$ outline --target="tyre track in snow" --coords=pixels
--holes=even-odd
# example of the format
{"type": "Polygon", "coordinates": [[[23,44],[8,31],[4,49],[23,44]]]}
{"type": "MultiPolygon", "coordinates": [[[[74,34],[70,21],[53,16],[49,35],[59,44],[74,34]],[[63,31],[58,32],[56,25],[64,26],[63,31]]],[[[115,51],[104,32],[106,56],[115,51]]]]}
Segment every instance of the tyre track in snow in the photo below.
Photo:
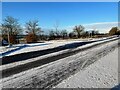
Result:
{"type": "MultiPolygon", "coordinates": [[[[71,75],[75,74],[76,73],[81,70],[81,72],[84,68],[98,60],[112,51],[114,51],[117,46],[119,45],[115,44],[111,45],[113,46],[109,45],[111,46],[105,45],[104,44],[100,46],[102,46],[102,48],[98,48],[98,49],[93,48],[89,54],[88,53],[88,52],[83,55],[85,56],[79,57],[80,54],[78,52],[78,56],[73,55],[73,56],[68,57],[64,59],[58,60],[60,61],[55,61],[55,63],[53,63],[47,67],[42,69],[36,69],[36,72],[31,75],[29,74],[22,75],[18,77],[5,80],[3,80],[3,88],[19,88],[17,87],[22,88],[39,88],[46,89],[50,88],[49,89],[53,87],[71,75]],[[72,60],[73,59],[75,60],[72,60]]],[[[35,71],[34,69],[33,73],[35,71]]]]}
{"type": "Polygon", "coordinates": [[[2,72],[2,77],[0,78],[4,78],[15,74],[19,73],[23,71],[29,70],[29,69],[44,65],[45,64],[49,64],[47,63],[53,62],[66,57],[76,54],[80,52],[91,48],[96,47],[103,44],[116,40],[118,40],[118,37],[117,39],[111,40],[104,42],[93,45],[82,49],[76,49],[78,50],[71,49],[66,52],[64,52],[60,54],[53,56],[45,58],[32,62],[27,63],[25,64],[19,65],[15,67],[7,69],[0,71],[1,74],[2,72]]]}

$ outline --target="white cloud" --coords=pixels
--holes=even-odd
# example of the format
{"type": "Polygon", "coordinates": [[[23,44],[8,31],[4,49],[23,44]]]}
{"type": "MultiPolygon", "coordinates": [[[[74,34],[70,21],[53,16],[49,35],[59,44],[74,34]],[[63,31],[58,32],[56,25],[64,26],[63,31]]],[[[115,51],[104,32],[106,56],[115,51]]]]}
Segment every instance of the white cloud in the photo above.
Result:
{"type": "MultiPolygon", "coordinates": [[[[85,28],[85,30],[89,30],[87,31],[94,29],[98,30],[100,33],[105,33],[109,32],[109,31],[112,27],[119,26],[120,26],[120,21],[118,26],[118,22],[101,22],[99,23],[95,23],[87,24],[83,24],[83,25],[85,28]]],[[[74,27],[75,26],[69,26],[66,28],[68,31],[72,31],[74,27]]],[[[79,25],[79,24],[78,23],[78,25],[79,25]]]]}

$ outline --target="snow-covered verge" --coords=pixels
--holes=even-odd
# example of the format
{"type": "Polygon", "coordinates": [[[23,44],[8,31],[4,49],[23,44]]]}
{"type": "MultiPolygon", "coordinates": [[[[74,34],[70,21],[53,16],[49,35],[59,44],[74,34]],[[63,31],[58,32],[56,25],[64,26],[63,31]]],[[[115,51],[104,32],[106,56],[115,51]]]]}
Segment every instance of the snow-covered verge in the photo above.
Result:
{"type": "Polygon", "coordinates": [[[112,88],[119,84],[118,79],[118,48],[116,48],[115,51],[114,51],[110,53],[104,57],[100,59],[98,60],[100,61],[98,61],[84,69],[83,71],[79,72],[63,81],[55,87],[53,88],[112,88]]]}
{"type": "Polygon", "coordinates": [[[4,56],[8,56],[22,53],[27,53],[28,52],[41,50],[50,48],[54,48],[59,46],[63,46],[63,45],[77,42],[92,41],[101,40],[110,38],[114,37],[113,38],[117,36],[109,36],[111,37],[100,38],[96,38],[92,39],[94,38],[82,39],[75,39],[71,40],[73,39],[68,40],[70,39],[66,40],[58,40],[46,41],[42,43],[38,43],[28,44],[17,44],[10,47],[8,46],[0,46],[0,55],[4,56]],[[12,51],[10,50],[13,50],[13,52],[9,53],[6,55],[3,54],[6,52],[12,51]]]}
{"type": "MultiPolygon", "coordinates": [[[[80,53],[64,58],[54,62],[49,63],[39,67],[33,68],[29,70],[13,75],[2,79],[1,78],[0,83],[2,87],[3,88],[45,88],[49,87],[49,88],[54,86],[55,85],[59,83],[63,80],[76,73],[80,71],[83,72],[85,68],[86,67],[87,67],[93,63],[98,60],[112,51],[113,51],[118,43],[117,39],[116,41],[114,41],[104,44],[100,46],[94,47],[90,49],[83,51],[80,52],[80,53]]],[[[107,68],[105,65],[104,68],[107,68]]],[[[99,68],[99,63],[98,66],[99,68]]],[[[104,70],[103,72],[105,73],[104,70]]],[[[84,83],[86,83],[85,81],[84,83]]],[[[115,67],[116,69],[116,66],[115,67]]]]}
{"type": "Polygon", "coordinates": [[[63,45],[72,43],[77,42],[82,42],[78,40],[74,41],[68,41],[70,40],[66,41],[68,40],[60,41],[62,40],[58,41],[47,41],[43,43],[31,44],[23,44],[15,45],[9,48],[10,47],[0,47],[0,54],[11,51],[12,50],[14,50],[13,52],[6,55],[5,56],[15,55],[16,54],[25,53],[33,51],[44,50],[44,49],[53,48],[60,46],[64,46],[63,45]],[[23,48],[20,48],[24,46],[27,46],[23,48]],[[16,48],[18,50],[15,50],[16,48]]]}

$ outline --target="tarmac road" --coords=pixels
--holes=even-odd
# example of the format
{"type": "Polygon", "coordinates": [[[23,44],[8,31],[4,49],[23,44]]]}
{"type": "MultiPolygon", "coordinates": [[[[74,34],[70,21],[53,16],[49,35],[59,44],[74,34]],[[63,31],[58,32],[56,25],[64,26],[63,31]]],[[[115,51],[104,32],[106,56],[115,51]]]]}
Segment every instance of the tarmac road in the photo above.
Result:
{"type": "MultiPolygon", "coordinates": [[[[74,53],[72,52],[73,55],[69,54],[67,55],[71,55],[69,57],[67,56],[66,58],[62,58],[57,61],[53,62],[52,63],[47,65],[46,67],[42,68],[33,69],[28,72],[23,74],[22,71],[17,77],[17,75],[9,77],[6,79],[3,78],[2,83],[3,87],[6,88],[24,88],[51,88],[59,83],[63,80],[70,76],[71,75],[77,73],[79,71],[84,69],[84,68],[98,60],[109,53],[115,49],[118,45],[116,44],[111,45],[108,42],[100,45],[98,45],[93,47],[85,50],[80,51],[82,52],[77,51],[76,54],[74,51],[74,53]],[[102,48],[99,48],[100,47],[102,48]]],[[[64,55],[66,55],[65,53],[64,55]]]]}
{"type": "Polygon", "coordinates": [[[93,41],[80,42],[76,42],[74,43],[68,44],[61,46],[60,46],[53,48],[43,50],[35,51],[24,53],[14,55],[8,56],[3,56],[1,59],[0,57],[1,63],[0,65],[9,64],[9,63],[21,61],[26,60],[32,58],[33,58],[44,55],[56,52],[68,49],[73,49],[84,45],[92,43],[101,41],[113,38],[115,37],[109,37],[109,38],[93,41]]]}
{"type": "MultiPolygon", "coordinates": [[[[85,50],[90,49],[93,47],[96,47],[102,45],[102,42],[101,44],[90,46],[92,47],[88,47],[83,49],[74,50],[70,50],[67,52],[63,52],[62,54],[58,54],[58,55],[45,58],[32,62],[27,63],[25,64],[19,65],[15,67],[7,69],[0,71],[1,74],[2,72],[2,77],[0,78],[4,78],[15,74],[19,73],[23,71],[29,70],[29,69],[44,65],[44,64],[48,64],[48,63],[56,61],[60,59],[65,58],[69,56],[71,56],[85,50]]],[[[23,56],[19,57],[19,59],[23,57],[28,57],[26,56],[23,56]]],[[[49,51],[45,51],[48,53],[49,52],[52,52],[48,50],[49,51]]],[[[111,41],[108,41],[105,43],[109,42],[111,41]]],[[[36,53],[33,54],[36,55],[36,53]]]]}

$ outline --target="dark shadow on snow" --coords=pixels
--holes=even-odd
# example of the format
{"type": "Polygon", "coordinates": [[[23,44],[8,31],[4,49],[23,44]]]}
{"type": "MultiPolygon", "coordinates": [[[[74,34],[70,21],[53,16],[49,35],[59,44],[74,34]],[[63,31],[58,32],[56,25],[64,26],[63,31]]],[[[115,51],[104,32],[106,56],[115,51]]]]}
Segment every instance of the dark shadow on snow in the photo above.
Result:
{"type": "MultiPolygon", "coordinates": [[[[65,49],[70,48],[68,52],[64,52],[60,54],[53,56],[44,58],[39,60],[39,59],[33,62],[30,62],[25,64],[19,65],[15,67],[10,68],[0,71],[1,74],[2,72],[2,78],[7,77],[11,75],[13,75],[17,73],[19,73],[26,70],[40,66],[48,63],[53,62],[60,59],[73,55],[81,51],[86,50],[95,46],[100,45],[104,43],[110,42],[115,40],[116,39],[109,41],[101,43],[96,44],[89,47],[83,48],[85,49],[81,49],[73,50],[71,52],[71,49],[75,48],[81,45],[86,45],[84,44],[93,43],[91,42],[82,42],[82,43],[80,42],[69,44],[62,46],[50,49],[38,51],[26,53],[14,55],[12,56],[4,57],[3,60],[4,61],[3,64],[11,63],[12,62],[16,62],[17,60],[20,61],[27,59],[25,58],[35,57],[49,53],[56,52],[60,50],[64,50],[65,49]]],[[[117,38],[116,40],[118,40],[117,38]]]]}
{"type": "MultiPolygon", "coordinates": [[[[76,43],[68,44],[61,46],[53,48],[43,50],[35,51],[24,53],[14,55],[2,57],[2,64],[6,64],[19,61],[24,60],[31,58],[33,58],[47,54],[53,53],[56,52],[67,49],[77,48],[78,47],[89,43],[93,43],[91,42],[79,42],[81,43],[76,43]]],[[[17,50],[27,47],[25,46],[23,47],[17,49],[17,50]]],[[[14,50],[11,51],[7,53],[15,52],[14,51],[14,50]]]]}
{"type": "MultiPolygon", "coordinates": [[[[53,48],[51,48],[43,50],[35,51],[24,53],[14,55],[8,56],[4,56],[4,54],[7,54],[13,52],[17,50],[23,49],[24,48],[29,46],[27,45],[25,45],[21,47],[14,50],[12,50],[8,52],[2,54],[2,56],[4,57],[0,58],[1,61],[2,59],[1,65],[10,63],[24,60],[28,59],[33,58],[44,55],[56,52],[67,49],[71,49],[76,48],[80,46],[81,46],[91,43],[105,40],[107,39],[103,39],[101,40],[91,41],[81,42],[77,42],[69,44],[63,45],[64,46],[60,46],[53,48]]],[[[106,38],[108,39],[112,38],[111,36],[110,38],[106,38]]],[[[35,46],[40,46],[41,45],[37,45],[35,46]]],[[[42,44],[45,45],[47,44],[42,44]]],[[[36,45],[32,45],[34,46],[36,45]]]]}

